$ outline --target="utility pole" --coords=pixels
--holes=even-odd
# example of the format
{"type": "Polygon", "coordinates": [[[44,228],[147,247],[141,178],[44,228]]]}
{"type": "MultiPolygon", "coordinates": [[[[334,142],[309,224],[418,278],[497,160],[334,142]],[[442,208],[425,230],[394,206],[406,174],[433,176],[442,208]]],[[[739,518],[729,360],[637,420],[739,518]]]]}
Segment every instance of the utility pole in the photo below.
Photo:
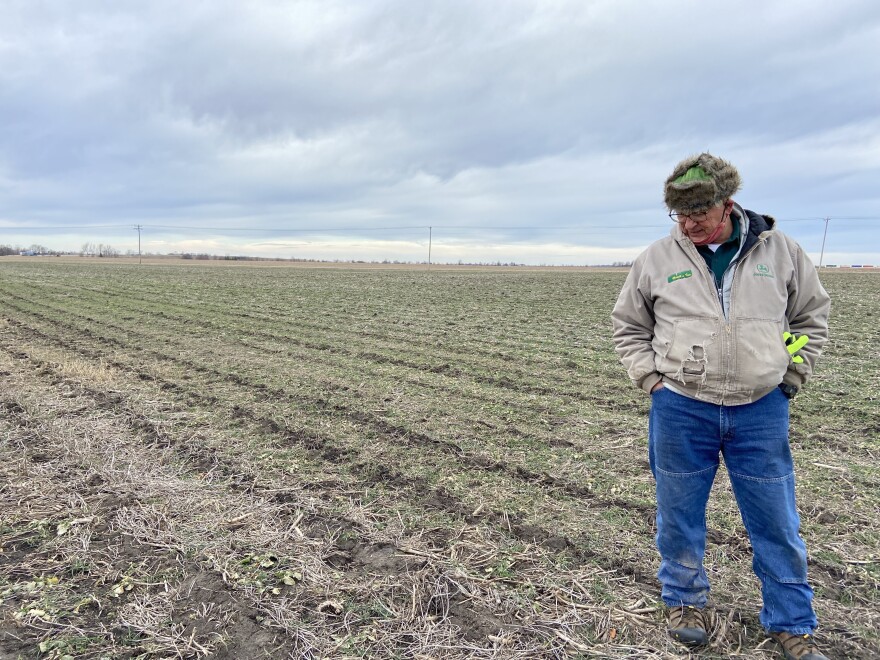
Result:
{"type": "Polygon", "coordinates": [[[825,225],[821,250],[819,268],[822,268],[824,255],[825,243],[827,235],[828,225],[830,218],[826,216],[824,219],[825,225]]]}
{"type": "Polygon", "coordinates": [[[429,239],[428,262],[428,268],[430,271],[431,261],[432,239],[432,228],[433,227],[429,226],[429,239]]]}
{"type": "Polygon", "coordinates": [[[139,224],[134,227],[138,233],[138,248],[139,266],[142,262],[141,247],[141,235],[142,225],[139,224]]]}

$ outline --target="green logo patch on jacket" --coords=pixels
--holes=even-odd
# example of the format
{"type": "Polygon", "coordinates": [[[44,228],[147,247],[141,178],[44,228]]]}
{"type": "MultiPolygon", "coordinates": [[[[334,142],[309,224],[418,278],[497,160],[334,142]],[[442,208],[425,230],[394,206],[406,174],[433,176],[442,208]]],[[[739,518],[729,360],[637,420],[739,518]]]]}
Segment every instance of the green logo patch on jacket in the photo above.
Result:
{"type": "Polygon", "coordinates": [[[764,264],[757,264],[755,272],[752,274],[756,277],[776,278],[771,272],[770,267],[764,264]]]}
{"type": "Polygon", "coordinates": [[[671,283],[679,280],[688,278],[692,277],[692,270],[682,271],[668,276],[668,282],[671,283]]]}

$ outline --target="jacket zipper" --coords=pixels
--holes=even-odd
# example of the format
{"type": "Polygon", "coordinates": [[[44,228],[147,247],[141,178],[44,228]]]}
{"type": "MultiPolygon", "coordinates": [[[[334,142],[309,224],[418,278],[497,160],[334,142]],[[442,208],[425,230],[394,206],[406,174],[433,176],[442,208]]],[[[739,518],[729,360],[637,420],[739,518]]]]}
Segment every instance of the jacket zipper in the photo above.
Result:
{"type": "MultiPolygon", "coordinates": [[[[731,358],[731,326],[729,318],[724,312],[723,295],[723,286],[724,280],[723,276],[721,289],[715,288],[714,274],[710,282],[707,277],[706,282],[713,293],[722,318],[726,337],[723,341],[728,368],[724,370],[725,374],[729,374],[729,365],[731,358]]],[[[757,247],[762,241],[760,236],[746,253],[741,256],[734,265],[734,270],[731,283],[731,314],[733,310],[732,306],[734,298],[733,294],[737,278],[738,265],[746,259],[757,247]]],[[[685,249],[694,264],[698,265],[705,278],[707,270],[705,261],[691,242],[690,248],[685,249]]],[[[728,376],[726,375],[721,387],[721,398],[723,403],[728,383],[728,376]]]]}
{"type": "MultiPolygon", "coordinates": [[[[739,267],[762,242],[760,235],[758,239],[745,254],[744,254],[733,264],[734,270],[731,277],[730,313],[732,317],[733,310],[733,303],[735,299],[734,292],[737,285],[739,267]]],[[[731,348],[732,344],[730,319],[725,315],[725,327],[727,338],[726,345],[727,353],[726,357],[729,366],[731,357],[731,348]]],[[[728,367],[721,391],[722,405],[727,391],[730,370],[728,367]]],[[[722,312],[723,310],[723,299],[722,301],[722,312]]],[[[723,277],[722,279],[722,289],[723,287],[723,277]]]]}
{"type": "MultiPolygon", "coordinates": [[[[725,325],[727,325],[722,302],[721,301],[721,292],[716,288],[715,283],[714,276],[707,266],[705,261],[696,249],[692,242],[689,247],[680,243],[685,251],[696,266],[706,282],[719,309],[721,318],[725,318],[725,325]]],[[[722,385],[722,402],[724,389],[722,385]]],[[[729,325],[728,330],[729,335],[729,325]]]]}

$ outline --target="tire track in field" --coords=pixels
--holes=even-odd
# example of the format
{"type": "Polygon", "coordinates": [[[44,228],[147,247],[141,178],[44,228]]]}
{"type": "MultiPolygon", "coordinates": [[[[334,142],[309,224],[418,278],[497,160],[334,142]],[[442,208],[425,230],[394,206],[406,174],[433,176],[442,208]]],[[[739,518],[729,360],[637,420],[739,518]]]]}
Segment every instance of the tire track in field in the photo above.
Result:
{"type": "MultiPolygon", "coordinates": [[[[88,323],[97,323],[109,328],[116,329],[122,334],[138,334],[145,336],[142,330],[133,330],[125,326],[104,321],[74,311],[56,307],[58,311],[80,319],[88,323]]],[[[415,365],[407,361],[389,359],[385,356],[375,354],[357,353],[347,352],[353,358],[363,360],[371,360],[376,363],[383,362],[390,362],[413,369],[422,365],[415,365]]],[[[238,339],[237,344],[259,351],[261,354],[271,356],[272,352],[263,346],[238,339]]],[[[524,436],[529,435],[515,427],[508,424],[502,424],[500,428],[507,434],[524,436]]],[[[537,434],[538,438],[548,446],[552,446],[567,443],[561,442],[557,439],[551,438],[544,440],[541,436],[546,429],[542,428],[537,434]]],[[[453,390],[456,396],[463,396],[469,400],[480,400],[480,397],[473,396],[468,393],[453,390]]],[[[467,422],[473,427],[486,424],[483,419],[468,419],[467,422]]],[[[35,301],[17,295],[16,298],[32,305],[36,305],[35,301]]],[[[428,371],[442,374],[450,370],[439,368],[433,368],[428,371]]],[[[607,403],[606,398],[601,398],[602,408],[612,409],[607,403]]],[[[545,413],[546,407],[531,407],[531,409],[541,413],[545,413]]],[[[494,398],[484,397],[483,401],[493,404],[498,400],[494,398]]],[[[509,403],[520,408],[527,407],[520,401],[509,403]]],[[[161,343],[166,343],[168,338],[159,336],[157,340],[161,343]]],[[[189,330],[187,326],[181,325],[182,334],[186,334],[189,330]]],[[[416,384],[421,387],[427,385],[422,381],[417,379],[416,384]]],[[[268,335],[268,340],[277,341],[279,337],[268,335]]],[[[290,343],[305,343],[295,337],[290,343]]],[[[215,329],[219,331],[224,329],[220,326],[215,325],[215,329]]],[[[323,349],[324,345],[316,345],[317,350],[323,349]]],[[[514,385],[513,389],[522,391],[522,388],[514,385]]],[[[544,392],[559,393],[545,388],[544,392]]],[[[499,427],[490,424],[490,429],[499,427]]],[[[145,335],[151,339],[157,339],[153,336],[145,335]]],[[[491,379],[483,379],[491,384],[491,379]]],[[[44,303],[42,307],[47,307],[44,303]]]]}
{"type": "MultiPolygon", "coordinates": [[[[233,418],[250,420],[263,430],[289,443],[301,446],[312,456],[336,465],[351,466],[351,474],[363,487],[375,482],[381,482],[409,492],[407,499],[415,499],[428,508],[462,517],[468,522],[487,521],[521,541],[536,543],[555,553],[567,548],[581,560],[598,562],[606,556],[585,547],[581,543],[536,525],[524,525],[503,512],[486,509],[477,517],[464,502],[441,487],[437,488],[424,478],[414,477],[386,465],[378,465],[368,460],[352,461],[362,458],[362,452],[336,440],[313,432],[306,433],[283,424],[250,408],[237,404],[230,413],[233,418]]],[[[616,508],[634,512],[647,524],[653,524],[654,507],[621,499],[598,496],[581,485],[562,481],[548,475],[465,452],[457,445],[390,425],[363,411],[356,411],[321,400],[304,399],[259,383],[255,384],[236,374],[227,374],[190,361],[181,362],[156,351],[144,350],[149,355],[185,365],[200,373],[214,377],[216,382],[231,382],[256,394],[283,397],[290,403],[309,403],[329,412],[367,424],[372,421],[379,422],[372,428],[384,436],[403,440],[407,446],[437,448],[452,456],[468,471],[485,469],[500,472],[518,481],[565,495],[589,500],[592,507],[599,510],[616,508]]],[[[124,363],[112,362],[114,366],[144,379],[156,380],[163,389],[183,394],[193,401],[201,400],[210,409],[220,402],[216,397],[204,396],[195,390],[150,374],[145,374],[124,363]]],[[[708,543],[732,548],[740,558],[751,555],[750,546],[745,538],[709,530],[708,543]]],[[[639,582],[650,583],[651,578],[621,559],[615,558],[602,564],[606,568],[623,572],[639,582]]],[[[841,579],[841,569],[826,562],[811,560],[811,566],[821,570],[834,580],[841,579]]],[[[76,345],[32,329],[36,334],[81,354],[89,354],[76,345]]],[[[852,583],[866,585],[863,580],[848,574],[846,578],[852,583]]],[[[102,353],[92,352],[89,357],[103,357],[102,353]]],[[[126,347],[122,342],[114,341],[117,346],[126,347]]]]}
{"type": "MultiPolygon", "coordinates": [[[[600,498],[588,488],[545,473],[541,473],[476,454],[469,453],[453,442],[437,439],[387,422],[372,414],[319,398],[312,399],[253,382],[240,375],[227,373],[187,360],[181,360],[153,350],[141,349],[147,355],[184,366],[212,379],[199,384],[230,382],[259,396],[266,396],[293,404],[311,407],[338,418],[357,422],[378,435],[398,441],[409,447],[437,450],[454,458],[457,463],[468,470],[498,472],[517,480],[573,497],[589,499],[598,509],[621,508],[652,516],[653,507],[616,498],[600,498]]],[[[272,432],[305,444],[306,448],[315,450],[310,444],[317,440],[323,448],[325,459],[339,464],[338,456],[353,457],[355,450],[344,449],[328,439],[303,437],[301,432],[281,425],[277,421],[236,405],[230,413],[234,416],[259,420],[262,425],[272,432]]],[[[216,398],[153,375],[134,370],[139,379],[157,381],[162,389],[182,394],[211,406],[221,402],[216,398]]],[[[34,328],[28,328],[31,332],[70,350],[96,358],[106,359],[103,354],[86,350],[72,342],[48,335],[34,328]]],[[[84,334],[99,340],[108,341],[119,348],[131,348],[117,339],[100,337],[85,329],[84,334]]],[[[132,373],[131,366],[116,360],[108,360],[108,364],[132,373]]]]}
{"type": "MultiPolygon", "coordinates": [[[[325,314],[324,318],[338,319],[337,325],[323,325],[304,321],[302,315],[291,315],[290,310],[262,302],[259,307],[278,311],[276,315],[260,314],[236,311],[220,304],[209,303],[200,298],[197,302],[199,310],[207,308],[212,310],[219,316],[226,318],[237,318],[269,325],[307,329],[322,334],[332,334],[341,336],[343,342],[348,335],[333,329],[340,324],[350,326],[358,322],[369,322],[369,317],[362,316],[353,319],[350,315],[344,318],[339,314],[325,314]]],[[[515,360],[532,364],[544,371],[553,370],[563,372],[555,362],[562,358],[560,354],[545,350],[541,351],[541,342],[535,341],[539,351],[548,357],[544,360],[535,360],[534,350],[523,360],[518,356],[507,356],[500,350],[489,350],[474,344],[468,346],[467,352],[457,351],[453,348],[445,348],[445,352],[455,361],[470,359],[475,353],[494,360],[509,361],[515,360]]],[[[424,339],[420,346],[432,348],[434,343],[441,335],[427,333],[413,323],[406,326],[411,331],[396,333],[389,332],[383,333],[360,329],[354,330],[351,334],[377,340],[381,344],[396,343],[403,347],[409,347],[414,344],[413,337],[418,336],[424,339]]],[[[133,297],[130,289],[117,289],[82,286],[78,289],[107,296],[112,299],[115,292],[125,296],[127,300],[190,310],[194,308],[185,302],[175,302],[171,299],[155,295],[148,297],[143,289],[136,291],[141,297],[133,297]]],[[[521,343],[509,343],[510,350],[515,350],[524,345],[521,343]]],[[[509,344],[498,344],[503,348],[509,344]]],[[[184,316],[179,318],[194,320],[184,316]]]]}
{"type": "MultiPolygon", "coordinates": [[[[534,374],[534,370],[518,369],[512,373],[515,378],[495,379],[452,367],[449,362],[466,363],[473,358],[473,353],[485,352],[491,358],[505,363],[514,360],[522,362],[520,357],[504,358],[495,353],[482,351],[478,345],[469,345],[467,354],[448,348],[436,356],[442,362],[431,365],[368,351],[358,352],[324,341],[316,343],[289,336],[257,331],[246,327],[236,327],[252,336],[259,336],[271,341],[281,341],[317,351],[326,351],[402,366],[416,370],[450,374],[454,377],[471,377],[478,382],[513,390],[518,383],[525,380],[534,374]]],[[[326,335],[337,335],[344,341],[346,335],[325,326],[305,323],[299,317],[281,324],[278,319],[255,317],[261,322],[276,325],[310,328],[326,335]]],[[[230,326],[205,319],[173,314],[160,310],[153,314],[188,325],[195,323],[218,330],[228,331],[230,326]]],[[[578,398],[579,390],[565,391],[545,387],[523,390],[527,394],[562,395],[578,398]]],[[[200,301],[199,305],[217,308],[222,317],[252,318],[250,315],[200,301]]],[[[568,376],[567,371],[556,364],[537,363],[533,365],[543,371],[568,376]]],[[[395,338],[399,343],[397,353],[414,351],[413,342],[395,338]]],[[[153,303],[192,310],[191,307],[159,298],[160,302],[153,303]]],[[[433,350],[432,342],[426,342],[418,348],[420,354],[426,349],[433,350]]],[[[84,287],[81,288],[110,297],[109,293],[99,289],[84,287]]],[[[606,399],[597,397],[584,399],[593,403],[605,403],[606,399]]],[[[144,310],[128,305],[128,309],[134,313],[143,314],[144,310]]],[[[385,341],[389,336],[376,333],[367,333],[385,341]]],[[[486,369],[497,369],[497,363],[483,365],[486,369]]],[[[118,300],[113,300],[117,306],[121,307],[118,300]]],[[[526,357],[525,363],[533,362],[526,357]]],[[[345,324],[351,325],[351,318],[345,324]]],[[[562,356],[552,354],[557,359],[562,356]]]]}
{"type": "MultiPolygon", "coordinates": [[[[328,362],[323,358],[326,353],[349,357],[355,360],[362,360],[366,363],[387,364],[406,367],[417,372],[447,375],[448,363],[438,367],[398,360],[376,353],[360,353],[324,342],[311,342],[299,337],[290,337],[246,329],[246,336],[257,338],[283,345],[294,345],[314,352],[313,355],[326,363],[338,368],[340,365],[328,362]]],[[[218,331],[227,331],[229,327],[210,321],[174,315],[159,311],[151,316],[176,322],[188,333],[192,332],[191,323],[201,323],[203,327],[209,327],[218,331]]],[[[465,393],[451,386],[411,379],[407,381],[422,387],[482,401],[495,404],[496,399],[481,394],[465,393]]],[[[266,347],[256,343],[252,343],[238,334],[233,341],[239,345],[259,351],[266,355],[272,355],[272,351],[266,347]]],[[[548,407],[529,401],[519,401],[515,404],[521,408],[525,407],[540,413],[546,412],[548,407]]],[[[129,332],[127,327],[102,321],[104,325],[111,326],[122,331],[129,332]]],[[[143,310],[129,309],[135,313],[145,315],[143,310]]],[[[453,378],[468,374],[458,373],[448,377],[453,378]]],[[[18,297],[22,300],[35,303],[29,299],[18,297]]],[[[66,308],[55,308],[70,313],[66,308]]]]}
{"type": "MultiPolygon", "coordinates": [[[[545,334],[553,336],[564,336],[577,332],[589,334],[590,328],[582,323],[579,315],[573,313],[565,324],[561,326],[558,322],[546,323],[547,319],[558,318],[552,314],[539,314],[534,318],[530,317],[504,327],[504,332],[496,343],[500,347],[508,346],[513,347],[528,346],[534,348],[538,352],[545,352],[545,342],[534,338],[534,327],[538,326],[546,329],[545,334]],[[517,336],[516,342],[504,343],[507,338],[517,336]],[[528,323],[529,331],[523,329],[523,323],[528,323]]],[[[300,316],[292,316],[290,306],[278,306],[273,304],[277,298],[269,296],[274,292],[264,287],[261,282],[252,292],[260,306],[272,310],[276,315],[295,323],[304,315],[310,315],[320,310],[310,306],[304,306],[297,310],[300,316]]],[[[177,286],[159,277],[155,277],[147,282],[154,282],[169,290],[175,300],[183,300],[192,305],[210,305],[221,310],[225,313],[230,313],[229,307],[206,302],[203,297],[194,296],[192,287],[186,286],[177,286]]],[[[353,309],[350,304],[331,306],[321,306],[320,311],[322,316],[343,321],[350,325],[353,310],[361,312],[360,320],[368,322],[379,313],[375,309],[361,306],[353,309]]],[[[109,278],[106,285],[107,289],[129,297],[133,291],[143,295],[152,295],[155,290],[141,286],[130,280],[126,280],[122,286],[119,279],[109,278]]],[[[406,314],[410,306],[395,307],[396,317],[407,323],[411,323],[412,329],[402,338],[406,341],[415,333],[420,333],[425,314],[417,310],[410,314],[406,314]]],[[[571,287],[571,295],[565,297],[566,301],[572,299],[588,307],[607,300],[607,296],[595,295],[584,298],[584,291],[577,287],[571,287]]],[[[302,291],[324,293],[335,292],[339,290],[313,285],[319,280],[313,279],[307,282],[311,285],[305,288],[295,280],[286,281],[286,284],[293,284],[294,294],[302,291]]],[[[498,317],[488,316],[480,319],[481,323],[469,327],[476,332],[498,327],[498,317]]],[[[78,282],[77,289],[107,293],[105,289],[97,289],[78,282]]],[[[503,301],[507,306],[506,292],[501,292],[498,301],[503,301]]],[[[518,308],[509,309],[505,307],[502,313],[509,314],[517,312],[518,308]]],[[[237,290],[236,285],[221,289],[227,291],[237,290]]],[[[527,311],[531,314],[535,312],[530,301],[527,311]]],[[[236,283],[235,275],[230,273],[229,282],[236,283]]],[[[201,285],[206,278],[196,278],[195,283],[201,285]]],[[[274,322],[278,318],[266,317],[263,321],[274,322]]],[[[546,354],[555,358],[561,356],[551,351],[546,354]]],[[[465,290],[474,291],[477,286],[466,286],[465,290]]],[[[474,345],[474,352],[487,350],[474,345]]],[[[497,357],[493,351],[486,351],[490,357],[497,357]]],[[[270,278],[270,284],[276,284],[277,278],[270,278]]],[[[473,310],[462,310],[462,315],[466,311],[472,316],[473,310]]],[[[39,285],[39,280],[33,280],[32,284],[39,285]]],[[[159,300],[167,301],[169,297],[163,297],[159,300]]],[[[322,326],[316,326],[320,329],[329,329],[322,326]]],[[[432,285],[430,291],[437,291],[432,285]]],[[[343,289],[344,294],[350,289],[343,289]]],[[[384,339],[386,335],[379,335],[384,339]]],[[[212,284],[217,282],[211,279],[212,284]]]]}
{"type": "MultiPolygon", "coordinates": [[[[468,470],[486,470],[503,474],[513,479],[526,482],[539,487],[551,489],[559,494],[577,498],[586,498],[593,502],[603,502],[602,508],[622,508],[637,512],[643,517],[653,517],[654,507],[617,498],[598,498],[588,487],[542,472],[538,472],[521,465],[513,465],[481,455],[467,452],[454,442],[435,438],[386,421],[373,414],[341,404],[333,403],[322,397],[313,398],[291,393],[281,388],[275,388],[259,383],[239,374],[224,372],[187,359],[171,356],[153,349],[145,349],[135,345],[135,350],[168,362],[179,364],[210,378],[209,383],[230,382],[251,392],[296,405],[304,409],[314,409],[338,418],[357,422],[381,436],[393,439],[411,447],[422,447],[443,452],[468,470]]],[[[133,348],[115,338],[108,338],[95,334],[89,329],[83,329],[83,333],[95,339],[111,343],[121,348],[133,348]]],[[[52,324],[56,321],[43,315],[44,320],[52,324]]]]}
{"type": "MultiPolygon", "coordinates": [[[[488,508],[477,514],[460,499],[441,487],[436,487],[425,478],[408,475],[387,465],[364,460],[360,453],[347,446],[329,438],[293,429],[243,406],[236,405],[232,415],[234,419],[245,420],[284,442],[302,446],[312,455],[336,465],[349,466],[355,484],[365,487],[378,482],[394,487],[394,496],[407,502],[418,501],[424,507],[462,519],[469,524],[484,523],[521,542],[534,543],[553,553],[565,551],[582,564],[590,562],[598,564],[605,570],[612,570],[628,576],[646,589],[651,590],[651,575],[619,557],[610,557],[570,538],[556,534],[537,525],[522,524],[515,516],[488,508]],[[349,459],[361,459],[356,463],[349,459]]],[[[135,431],[147,436],[157,446],[174,448],[186,461],[196,457],[199,468],[218,467],[223,475],[233,477],[230,488],[259,495],[264,490],[239,462],[217,457],[215,447],[194,450],[189,444],[165,433],[144,416],[136,413],[124,395],[118,392],[108,393],[79,385],[80,390],[94,401],[96,407],[122,415],[125,422],[135,431]],[[206,466],[202,460],[207,452],[211,462],[206,466]]],[[[50,383],[57,385],[67,380],[64,376],[53,372],[51,364],[34,358],[25,352],[12,350],[8,345],[2,347],[19,359],[30,361],[37,368],[37,373],[50,374],[50,383]]],[[[82,355],[88,354],[73,344],[47,335],[29,327],[30,334],[82,355]]],[[[113,362],[109,364],[139,378],[141,374],[124,363],[113,362]]],[[[168,386],[161,389],[183,393],[187,389],[169,381],[168,386]]],[[[270,498],[285,503],[287,496],[282,494],[270,494],[270,498]]],[[[195,392],[186,392],[192,400],[201,396],[195,392]]],[[[351,527],[352,520],[338,518],[343,523],[351,527]]],[[[319,493],[324,486],[316,484],[316,489],[319,493]]],[[[209,403],[214,404],[217,400],[211,396],[209,403]]],[[[28,326],[16,325],[22,330],[28,326]]],[[[97,353],[88,357],[99,357],[97,353]]],[[[161,382],[159,378],[149,378],[161,382]]]]}
{"type": "MultiPolygon", "coordinates": [[[[344,310],[322,307],[323,317],[338,321],[330,326],[303,321],[303,314],[291,314],[290,308],[274,305],[274,298],[266,297],[257,299],[261,309],[266,309],[274,314],[262,315],[231,310],[229,306],[207,302],[202,298],[193,298],[177,303],[168,298],[154,293],[151,289],[128,286],[121,288],[108,284],[105,289],[81,285],[79,289],[111,296],[117,293],[129,299],[133,291],[141,296],[140,300],[190,309],[195,305],[211,308],[225,316],[254,319],[264,323],[309,327],[323,333],[334,332],[333,327],[352,324],[352,311],[349,307],[344,310]]],[[[530,361],[537,353],[548,357],[541,365],[541,370],[558,369],[553,363],[563,355],[544,349],[544,342],[534,339],[531,332],[515,342],[506,342],[515,328],[511,328],[501,335],[501,341],[495,340],[499,350],[484,349],[477,345],[469,346],[466,354],[451,352],[459,358],[470,357],[476,353],[493,359],[504,358],[502,351],[507,347],[514,350],[525,345],[534,348],[526,359],[530,361]]],[[[427,345],[438,335],[425,333],[420,322],[424,320],[422,316],[403,317],[397,309],[397,317],[411,329],[404,333],[379,333],[360,329],[356,334],[376,338],[386,343],[390,340],[411,346],[413,334],[424,337],[427,345]]],[[[355,319],[368,323],[373,315],[366,314],[355,319]]],[[[298,310],[307,314],[315,310],[309,306],[298,310]]],[[[558,335],[562,331],[556,327],[551,334],[558,335]]],[[[495,325],[495,320],[487,319],[487,324],[495,325]]],[[[583,330],[580,324],[572,323],[574,327],[583,330]]],[[[188,288],[181,293],[191,293],[188,288]]]]}
{"type": "MultiPolygon", "coordinates": [[[[418,372],[428,372],[456,379],[466,378],[476,383],[527,395],[562,397],[587,403],[607,411],[616,412],[616,403],[603,396],[589,394],[579,390],[562,390],[545,386],[529,385],[505,375],[499,377],[489,376],[454,367],[447,362],[436,365],[429,365],[402,358],[366,351],[355,351],[342,347],[333,346],[325,342],[315,343],[306,341],[296,337],[281,336],[250,330],[250,336],[260,336],[269,341],[292,344],[316,351],[325,351],[349,356],[354,359],[366,360],[381,364],[389,364],[406,368],[418,372]]],[[[97,322],[127,333],[134,332],[128,328],[115,324],[103,319],[95,319],[64,308],[54,307],[57,311],[92,322],[97,322]]],[[[177,321],[183,325],[199,321],[186,317],[177,317],[164,313],[154,315],[169,320],[177,321]]],[[[201,324],[209,323],[212,328],[219,331],[229,330],[225,326],[212,322],[201,320],[201,324]]],[[[8,293],[13,297],[32,304],[41,304],[16,294],[8,293]]],[[[265,351],[264,347],[244,343],[238,339],[241,345],[265,351]]],[[[519,371],[515,376],[527,379],[529,374],[519,371]]]]}
{"type": "MultiPolygon", "coordinates": [[[[370,363],[409,367],[411,371],[424,372],[456,378],[468,374],[460,373],[449,374],[450,365],[446,364],[436,367],[422,364],[415,368],[414,363],[397,360],[381,354],[365,352],[356,352],[322,342],[311,342],[300,337],[291,337],[284,335],[277,335],[247,328],[240,328],[241,334],[235,334],[233,341],[238,345],[258,351],[262,354],[270,356],[276,352],[271,349],[258,343],[249,342],[247,338],[256,338],[282,345],[293,345],[312,351],[309,358],[336,368],[352,365],[348,363],[334,363],[326,360],[325,354],[338,355],[366,361],[362,369],[369,368],[370,363]]],[[[141,309],[128,309],[132,312],[172,321],[190,333],[192,323],[201,323],[202,327],[228,331],[229,327],[203,318],[196,319],[162,312],[146,313],[141,309]]],[[[477,400],[495,404],[498,400],[486,394],[462,391],[452,386],[418,380],[411,377],[405,381],[423,388],[458,396],[465,396],[470,400],[477,400]]],[[[517,408],[527,408],[538,413],[545,413],[551,411],[549,407],[533,401],[516,401],[517,408]]],[[[371,370],[365,374],[385,376],[381,371],[371,370]]],[[[284,352],[293,357],[300,357],[290,353],[289,349],[279,348],[277,352],[284,352]]],[[[517,430],[505,429],[515,434],[517,430]]],[[[124,325],[116,328],[125,329],[124,325]]]]}
{"type": "MultiPolygon", "coordinates": [[[[271,326],[279,326],[316,332],[322,335],[336,335],[343,341],[352,335],[360,336],[379,340],[379,344],[396,343],[396,350],[407,350],[414,344],[412,338],[415,332],[397,334],[372,332],[364,330],[356,330],[349,334],[338,332],[333,326],[307,322],[300,316],[291,316],[282,308],[278,307],[279,315],[274,316],[235,311],[218,304],[207,303],[202,299],[198,300],[199,310],[210,309],[218,316],[224,319],[236,318],[265,324],[271,326]]],[[[131,297],[129,290],[119,289],[132,303],[143,302],[159,306],[170,307],[191,311],[191,306],[158,296],[131,297]]],[[[478,353],[493,359],[505,359],[496,352],[471,345],[466,354],[448,348],[444,352],[454,360],[464,359],[478,353]]],[[[158,311],[158,315],[177,319],[184,322],[204,322],[204,317],[195,318],[158,311]]],[[[113,298],[112,290],[82,286],[79,290],[88,291],[113,298]]],[[[419,347],[432,349],[438,336],[417,333],[425,336],[425,341],[419,347]]],[[[273,335],[263,332],[264,336],[276,339],[296,339],[285,335],[273,335]]],[[[366,322],[368,318],[353,319],[349,317],[344,325],[351,325],[359,320],[366,322]]],[[[143,309],[128,305],[129,309],[137,313],[144,313],[143,309]]],[[[544,365],[544,371],[548,367],[557,368],[553,365],[544,365]]],[[[228,329],[230,324],[221,326],[228,329]]],[[[119,308],[118,301],[114,300],[119,308]]]]}
{"type": "MultiPolygon", "coordinates": [[[[373,478],[399,488],[406,488],[431,508],[474,519],[484,519],[511,527],[510,518],[506,513],[487,510],[480,516],[473,518],[471,508],[443,489],[434,488],[427,480],[410,476],[386,466],[380,466],[363,459],[361,452],[330,438],[288,427],[251,409],[238,405],[233,408],[232,416],[253,421],[266,432],[270,432],[286,442],[300,445],[314,456],[337,465],[346,465],[356,458],[361,458],[360,462],[354,465],[353,474],[366,471],[373,478]]],[[[449,445],[445,450],[458,456],[463,467],[481,469],[489,467],[495,471],[502,471],[522,482],[527,473],[516,468],[465,454],[456,445],[449,445]]],[[[580,547],[573,542],[536,526],[513,526],[520,531],[519,539],[525,541],[544,541],[548,549],[556,551],[567,546],[580,547]]],[[[259,386],[255,387],[236,375],[224,376],[221,372],[193,364],[192,369],[215,376],[220,380],[230,381],[256,392],[279,396],[284,393],[268,391],[259,386]]],[[[573,483],[573,493],[590,499],[597,509],[620,508],[640,508],[627,502],[606,501],[573,483]]],[[[191,401],[201,398],[200,393],[150,375],[145,376],[135,371],[136,377],[163,382],[163,389],[186,394],[191,401]]],[[[410,435],[406,430],[390,426],[379,420],[373,429],[386,436],[405,439],[410,435]]],[[[89,354],[73,343],[49,336],[32,328],[34,334],[81,354],[89,354]]],[[[443,446],[443,442],[423,436],[415,436],[417,443],[409,446],[443,446]]],[[[536,483],[531,485],[563,491],[559,483],[550,485],[543,475],[536,475],[536,483]]],[[[117,361],[111,361],[112,366],[132,373],[131,366],[117,361]]],[[[371,419],[368,414],[355,411],[354,417],[365,423],[371,419]]],[[[348,410],[339,406],[325,408],[347,417],[348,410]]],[[[213,409],[218,402],[214,396],[204,402],[213,409]]],[[[359,479],[364,486],[372,483],[370,479],[359,479]]],[[[101,353],[91,353],[89,357],[102,357],[101,353]]],[[[296,402],[296,397],[288,397],[292,402],[296,402]]]]}

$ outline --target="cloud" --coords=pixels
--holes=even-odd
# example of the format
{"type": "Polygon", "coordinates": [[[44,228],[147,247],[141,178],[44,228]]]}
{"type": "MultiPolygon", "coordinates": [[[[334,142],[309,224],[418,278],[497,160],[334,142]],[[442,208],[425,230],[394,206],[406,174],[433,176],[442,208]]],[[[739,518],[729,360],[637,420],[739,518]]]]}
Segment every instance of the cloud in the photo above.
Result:
{"type": "Polygon", "coordinates": [[[660,185],[673,164],[686,154],[709,149],[736,162],[743,174],[746,205],[782,217],[841,215],[880,216],[877,187],[880,56],[880,6],[871,1],[742,3],[605,0],[557,2],[435,0],[415,3],[402,0],[175,3],[159,0],[147,4],[18,2],[6,5],[0,32],[0,225],[104,224],[200,227],[206,232],[230,227],[291,228],[460,227],[461,238],[508,243],[569,241],[580,226],[582,244],[611,248],[641,245],[665,231],[660,185]]]}

